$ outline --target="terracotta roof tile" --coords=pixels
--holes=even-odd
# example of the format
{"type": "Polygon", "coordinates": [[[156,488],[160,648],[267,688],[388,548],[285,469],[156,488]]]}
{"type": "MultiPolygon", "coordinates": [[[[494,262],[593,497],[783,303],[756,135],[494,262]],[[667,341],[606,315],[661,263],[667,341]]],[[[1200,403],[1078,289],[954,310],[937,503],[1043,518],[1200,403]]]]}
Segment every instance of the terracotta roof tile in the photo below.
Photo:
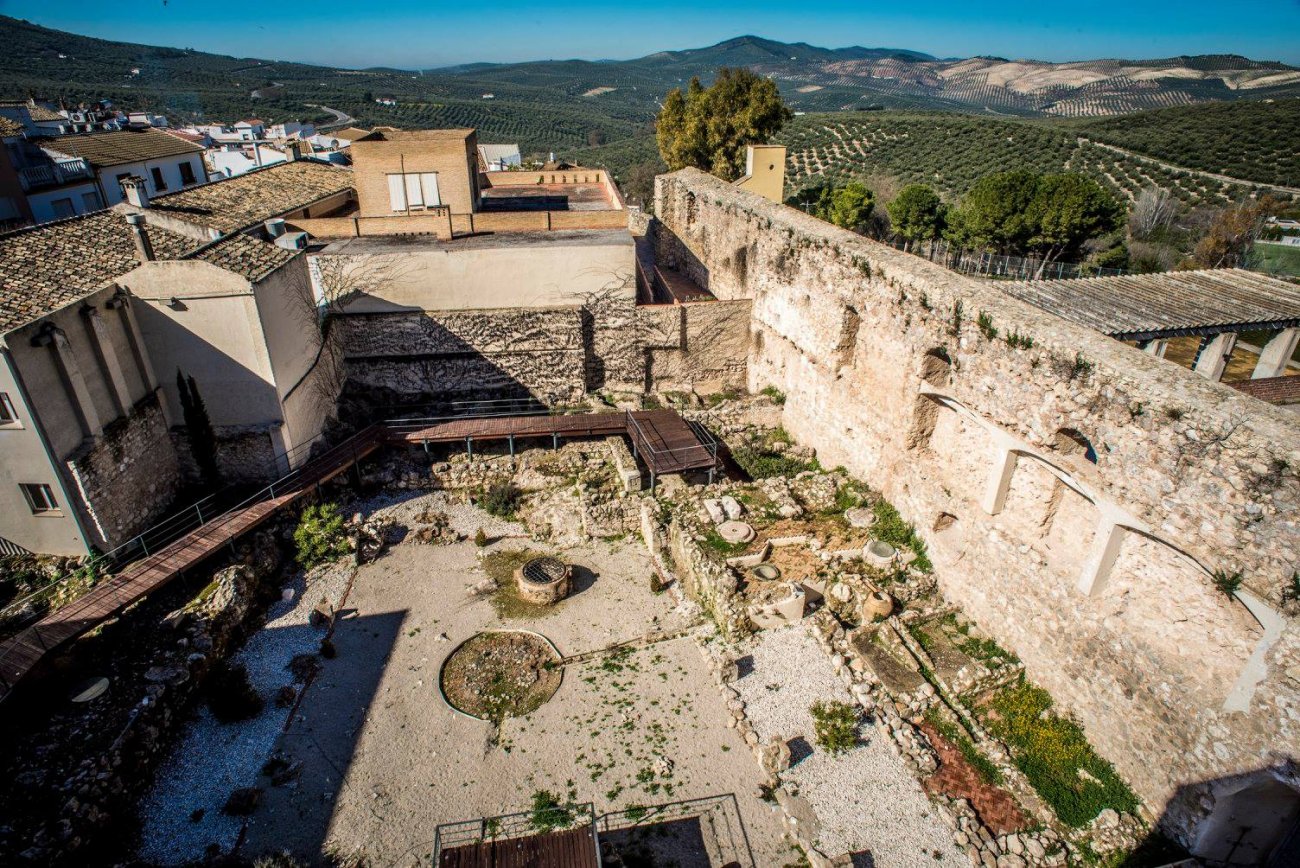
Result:
{"type": "Polygon", "coordinates": [[[203,147],[157,130],[150,128],[65,136],[37,141],[43,148],[76,157],[82,157],[94,166],[103,167],[133,163],[151,159],[203,152],[203,147]]]}
{"type": "Polygon", "coordinates": [[[22,124],[6,116],[0,116],[0,138],[4,138],[22,135],[25,129],[22,124]]]}
{"type": "Polygon", "coordinates": [[[152,199],[150,209],[173,214],[179,218],[229,234],[353,187],[353,175],[350,170],[321,162],[302,160],[277,164],[230,178],[152,199]]]}
{"type": "MultiPolygon", "coordinates": [[[[74,301],[140,264],[131,231],[122,214],[114,211],[103,211],[0,236],[0,331],[9,331],[74,301]]],[[[179,258],[195,248],[197,242],[184,236],[151,227],[146,232],[158,258],[179,258]]]]}
{"type": "Polygon", "coordinates": [[[241,275],[251,281],[257,281],[288,262],[297,255],[297,251],[289,250],[244,234],[234,234],[202,247],[186,258],[199,259],[241,275]]]}

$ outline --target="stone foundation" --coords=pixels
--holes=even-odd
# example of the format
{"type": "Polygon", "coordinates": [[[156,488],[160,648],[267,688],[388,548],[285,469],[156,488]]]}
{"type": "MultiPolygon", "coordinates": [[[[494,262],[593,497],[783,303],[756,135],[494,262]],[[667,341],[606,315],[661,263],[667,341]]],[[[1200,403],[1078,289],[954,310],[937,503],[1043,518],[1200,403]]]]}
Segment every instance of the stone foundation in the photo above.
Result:
{"type": "Polygon", "coordinates": [[[180,472],[175,454],[167,437],[167,425],[156,393],[137,404],[129,414],[108,425],[91,446],[66,462],[74,482],[80,492],[100,547],[107,550],[117,547],[161,517],[172,505],[180,484],[180,472]]]}

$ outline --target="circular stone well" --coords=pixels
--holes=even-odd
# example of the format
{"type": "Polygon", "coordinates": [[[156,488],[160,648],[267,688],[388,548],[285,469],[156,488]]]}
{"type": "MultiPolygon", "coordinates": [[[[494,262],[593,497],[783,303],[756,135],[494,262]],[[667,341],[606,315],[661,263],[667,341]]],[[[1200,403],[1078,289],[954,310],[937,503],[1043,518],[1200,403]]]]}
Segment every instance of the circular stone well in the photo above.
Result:
{"type": "Polygon", "coordinates": [[[771,564],[761,564],[751,569],[751,575],[760,580],[773,581],[780,578],[782,573],[779,567],[771,564]]]}
{"type": "Polygon", "coordinates": [[[524,600],[539,605],[552,605],[560,601],[571,591],[572,567],[554,557],[544,556],[531,559],[519,567],[515,572],[515,578],[519,594],[524,600]]]}
{"type": "Polygon", "coordinates": [[[525,631],[493,631],[476,634],[452,651],[441,667],[439,686],[444,699],[456,710],[479,719],[494,721],[527,715],[550,699],[559,687],[562,679],[561,657],[549,640],[538,634],[525,631]]]}

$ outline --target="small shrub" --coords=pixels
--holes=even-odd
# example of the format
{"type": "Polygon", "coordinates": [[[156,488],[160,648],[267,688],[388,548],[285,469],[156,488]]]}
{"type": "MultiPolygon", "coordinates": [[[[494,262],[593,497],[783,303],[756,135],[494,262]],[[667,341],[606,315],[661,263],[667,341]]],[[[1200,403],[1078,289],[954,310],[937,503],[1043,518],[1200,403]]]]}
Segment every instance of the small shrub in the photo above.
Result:
{"type": "Polygon", "coordinates": [[[992,341],[996,339],[999,333],[997,328],[993,324],[992,317],[984,311],[980,311],[977,317],[977,326],[987,340],[992,341]]]}
{"type": "Polygon", "coordinates": [[[303,569],[309,570],[320,564],[328,562],[347,554],[349,550],[343,519],[336,504],[327,503],[309,506],[303,511],[294,534],[298,562],[303,569]]]}
{"type": "Polygon", "coordinates": [[[1086,359],[1081,353],[1077,353],[1069,368],[1068,377],[1070,381],[1081,378],[1085,378],[1091,374],[1094,369],[1094,364],[1086,359]]]}
{"type": "Polygon", "coordinates": [[[949,334],[955,337],[960,336],[963,320],[964,305],[960,299],[953,302],[952,314],[949,329],[949,334]]]}
{"type": "Polygon", "coordinates": [[[225,724],[250,719],[260,714],[264,706],[264,701],[251,684],[247,670],[242,664],[231,664],[223,662],[217,665],[209,676],[207,687],[207,703],[214,717],[225,724]]]}
{"type": "Polygon", "coordinates": [[[495,484],[480,493],[478,505],[491,515],[509,520],[514,518],[523,495],[523,491],[512,483],[505,482],[495,484]]]}
{"type": "Polygon", "coordinates": [[[1230,572],[1219,569],[1214,571],[1212,580],[1216,589],[1230,599],[1235,597],[1243,582],[1243,574],[1239,571],[1230,572]]]}
{"type": "Polygon", "coordinates": [[[1182,409],[1170,406],[1170,407],[1165,408],[1165,414],[1171,421],[1180,421],[1186,415],[1182,409]]]}
{"type": "Polygon", "coordinates": [[[761,390],[761,393],[771,399],[774,404],[781,406],[785,404],[786,400],[786,394],[773,385],[769,385],[761,390]]]}
{"type": "Polygon", "coordinates": [[[1288,586],[1283,589],[1283,601],[1293,602],[1300,601],[1300,571],[1294,571],[1288,586]]]}
{"type": "Polygon", "coordinates": [[[650,589],[653,594],[661,594],[665,589],[665,585],[657,572],[652,572],[650,578],[650,589]]]}
{"type": "Polygon", "coordinates": [[[1017,331],[1013,330],[1005,336],[1005,341],[1012,349],[1031,349],[1034,345],[1034,341],[1032,337],[1026,335],[1022,335],[1017,331]]]}
{"type": "Polygon", "coordinates": [[[474,544],[480,548],[487,546],[489,541],[485,529],[479,526],[474,536],[474,544]]]}
{"type": "Polygon", "coordinates": [[[857,707],[838,701],[824,702],[819,700],[809,708],[814,720],[814,735],[817,746],[833,755],[838,755],[854,748],[858,741],[859,712],[857,707]]]}
{"type": "Polygon", "coordinates": [[[536,831],[540,833],[566,829],[573,825],[575,817],[572,808],[561,803],[555,794],[547,790],[536,790],[532,797],[530,816],[530,826],[536,831]]]}

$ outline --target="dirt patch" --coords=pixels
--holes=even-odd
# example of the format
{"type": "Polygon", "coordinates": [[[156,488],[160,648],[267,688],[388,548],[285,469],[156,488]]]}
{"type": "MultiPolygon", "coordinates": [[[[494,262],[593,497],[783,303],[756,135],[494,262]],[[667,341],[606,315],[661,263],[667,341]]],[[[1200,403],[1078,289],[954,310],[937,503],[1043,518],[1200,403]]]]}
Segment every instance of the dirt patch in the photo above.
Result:
{"type": "Polygon", "coordinates": [[[983,823],[996,835],[1002,835],[1028,828],[1031,822],[1009,794],[984,780],[977,769],[968,761],[957,746],[942,736],[932,724],[925,722],[920,726],[939,755],[940,764],[937,772],[922,782],[927,792],[940,793],[955,798],[964,798],[969,801],[983,823]]]}
{"type": "Polygon", "coordinates": [[[469,639],[449,656],[442,669],[441,684],[444,695],[454,708],[481,719],[499,721],[509,717],[522,717],[534,711],[554,695],[562,679],[558,655],[545,639],[530,633],[503,631],[481,633],[469,639]]]}

